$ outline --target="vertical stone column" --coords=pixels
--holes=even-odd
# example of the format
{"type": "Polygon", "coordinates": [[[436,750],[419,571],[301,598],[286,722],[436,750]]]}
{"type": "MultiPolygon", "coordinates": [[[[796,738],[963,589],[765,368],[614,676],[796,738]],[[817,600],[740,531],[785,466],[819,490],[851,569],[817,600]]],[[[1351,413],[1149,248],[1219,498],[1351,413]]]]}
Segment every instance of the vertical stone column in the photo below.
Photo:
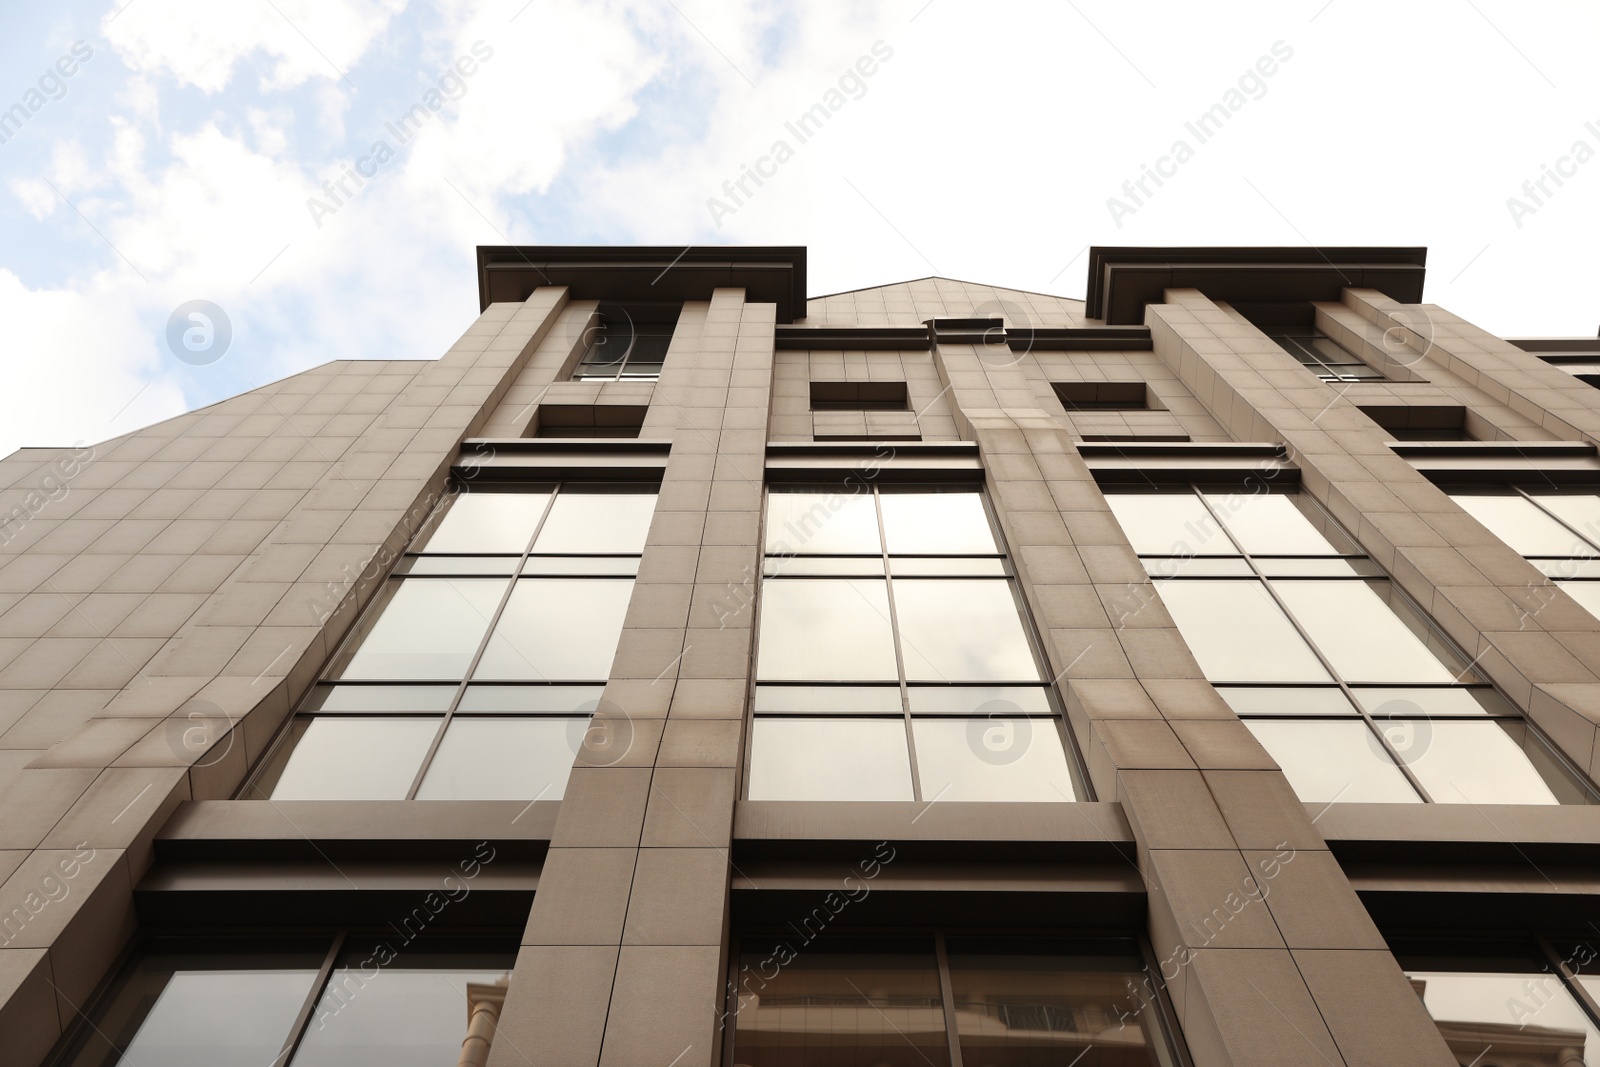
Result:
{"type": "MultiPolygon", "coordinates": [[[[1196,290],[1168,290],[1167,303],[1147,309],[1155,350],[1238,439],[1282,441],[1302,473],[1303,489],[1324,505],[1386,570],[1576,764],[1594,778],[1600,769],[1600,623],[1386,445],[1387,436],[1334,385],[1319,382],[1268,337],[1229,315],[1196,290]]],[[[1419,356],[1412,369],[1426,377],[1429,361],[1436,362],[1526,414],[1534,401],[1564,404],[1543,424],[1563,427],[1574,437],[1600,432],[1600,406],[1558,369],[1517,366],[1534,358],[1432,306],[1418,306],[1395,318],[1422,327],[1409,333],[1419,356]]],[[[1395,306],[1379,296],[1354,299],[1374,315],[1395,306]]]]}
{"type": "Polygon", "coordinates": [[[723,289],[684,309],[641,435],[673,440],[656,513],[602,709],[568,785],[490,1062],[495,1067],[667,1064],[700,1067],[719,1060],[718,1028],[728,936],[729,852],[753,633],[753,592],[760,561],[759,532],[776,308],[745,303],[743,290],[723,289]]]}
{"type": "Polygon", "coordinates": [[[1196,1064],[1277,1067],[1289,1063],[1449,1066],[1453,1059],[1282,773],[1205,679],[1075,448],[1069,428],[1037,407],[1013,355],[1002,346],[940,345],[936,357],[959,421],[979,446],[992,496],[1017,567],[1024,596],[1041,631],[1050,670],[1063,680],[1071,728],[1100,800],[1121,802],[1137,840],[1139,871],[1149,891],[1149,933],[1196,1064]]]}

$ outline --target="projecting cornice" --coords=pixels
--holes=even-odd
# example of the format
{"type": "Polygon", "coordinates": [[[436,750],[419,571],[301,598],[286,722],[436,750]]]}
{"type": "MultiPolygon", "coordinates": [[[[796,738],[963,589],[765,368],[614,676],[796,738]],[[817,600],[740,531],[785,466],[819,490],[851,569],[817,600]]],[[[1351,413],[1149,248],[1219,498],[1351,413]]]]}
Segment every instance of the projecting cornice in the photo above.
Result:
{"type": "Polygon", "coordinates": [[[1086,314],[1108,325],[1143,325],[1145,305],[1162,302],[1165,289],[1194,287],[1212,300],[1237,304],[1270,304],[1338,301],[1344,288],[1373,288],[1404,304],[1421,302],[1427,249],[1399,247],[1091,247],[1089,257],[1086,314]]]}
{"type": "Polygon", "coordinates": [[[523,301],[539,286],[567,286],[572,299],[651,302],[709,300],[714,289],[726,287],[745,288],[747,302],[777,304],[777,321],[785,324],[806,313],[806,248],[800,246],[478,246],[477,259],[481,311],[494,302],[523,301]]]}

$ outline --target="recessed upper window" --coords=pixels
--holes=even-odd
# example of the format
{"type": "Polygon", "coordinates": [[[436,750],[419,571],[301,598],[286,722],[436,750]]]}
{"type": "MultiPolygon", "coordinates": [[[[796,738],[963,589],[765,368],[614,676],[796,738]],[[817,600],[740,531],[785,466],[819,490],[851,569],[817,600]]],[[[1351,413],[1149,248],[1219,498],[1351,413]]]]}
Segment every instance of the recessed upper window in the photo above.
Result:
{"type": "Polygon", "coordinates": [[[582,439],[611,438],[638,438],[649,408],[643,405],[591,404],[542,404],[537,408],[532,436],[539,438],[578,438],[582,439]]]}
{"type": "Polygon", "coordinates": [[[488,486],[457,495],[440,520],[422,532],[333,658],[324,674],[241,795],[276,800],[395,799],[560,800],[576,753],[583,744],[612,664],[656,500],[656,486],[594,483],[488,486]]]}
{"type": "Polygon", "coordinates": [[[1300,494],[1249,492],[1222,487],[1184,486],[1165,490],[1109,492],[1106,500],[1153,578],[1159,596],[1206,675],[1280,766],[1304,801],[1540,804],[1592,802],[1591,790],[1469,661],[1316,504],[1300,494]]]}
{"type": "Polygon", "coordinates": [[[1360,405],[1359,409],[1381,427],[1392,440],[1430,442],[1468,441],[1475,439],[1467,428],[1467,410],[1460,405],[1360,405]]]}
{"type": "Polygon", "coordinates": [[[1082,382],[1054,382],[1052,387],[1057,397],[1067,411],[1082,410],[1144,410],[1150,407],[1147,388],[1144,382],[1106,382],[1086,381],[1082,382]]]}
{"type": "Polygon", "coordinates": [[[810,386],[810,408],[815,411],[834,410],[851,411],[909,411],[907,384],[903,381],[811,381],[810,386]]]}
{"type": "Polygon", "coordinates": [[[585,347],[572,376],[576,380],[654,380],[659,377],[681,309],[679,304],[610,303],[601,302],[584,335],[585,347]]]}
{"type": "Polygon", "coordinates": [[[1269,336],[1310,370],[1325,381],[1341,382],[1385,380],[1384,374],[1364,362],[1337,342],[1313,327],[1268,329],[1269,336]]]}

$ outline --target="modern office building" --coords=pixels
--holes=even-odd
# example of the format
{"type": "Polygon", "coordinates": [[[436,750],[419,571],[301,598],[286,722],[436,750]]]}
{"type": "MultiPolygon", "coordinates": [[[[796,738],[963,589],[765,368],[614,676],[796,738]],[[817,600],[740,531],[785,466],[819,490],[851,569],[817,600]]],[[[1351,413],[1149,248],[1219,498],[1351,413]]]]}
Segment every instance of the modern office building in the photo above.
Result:
{"type": "Polygon", "coordinates": [[[1424,302],[1422,248],[1094,248],[1083,302],[936,277],[808,300],[803,248],[480,247],[478,317],[437,361],[336,361],[189,414],[92,446],[24,449],[0,463],[0,1060],[4,1067],[724,1067],[1218,1067],[1222,1065],[1600,1065],[1600,750],[1600,339],[1506,341],[1424,302]]]}

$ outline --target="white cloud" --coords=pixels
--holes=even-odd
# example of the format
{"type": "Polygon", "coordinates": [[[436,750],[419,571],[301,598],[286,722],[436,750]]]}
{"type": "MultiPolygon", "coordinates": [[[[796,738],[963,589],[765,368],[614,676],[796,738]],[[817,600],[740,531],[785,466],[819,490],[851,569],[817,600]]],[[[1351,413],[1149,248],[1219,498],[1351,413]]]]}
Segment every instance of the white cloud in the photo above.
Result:
{"type": "Polygon", "coordinates": [[[294,87],[314,78],[342,78],[405,5],[406,0],[239,0],[220,4],[207,0],[141,0],[120,14],[107,14],[101,28],[125,62],[134,71],[166,73],[184,85],[194,85],[211,94],[226,88],[237,64],[259,50],[272,64],[262,80],[264,90],[294,87]]]}
{"type": "Polygon", "coordinates": [[[0,268],[0,316],[8,325],[5,388],[0,389],[0,423],[7,439],[0,447],[6,453],[22,445],[60,446],[82,441],[93,443],[183,411],[187,406],[177,383],[157,376],[158,354],[155,341],[141,322],[138,305],[109,277],[98,278],[84,291],[27,288],[14,273],[0,268]]]}

